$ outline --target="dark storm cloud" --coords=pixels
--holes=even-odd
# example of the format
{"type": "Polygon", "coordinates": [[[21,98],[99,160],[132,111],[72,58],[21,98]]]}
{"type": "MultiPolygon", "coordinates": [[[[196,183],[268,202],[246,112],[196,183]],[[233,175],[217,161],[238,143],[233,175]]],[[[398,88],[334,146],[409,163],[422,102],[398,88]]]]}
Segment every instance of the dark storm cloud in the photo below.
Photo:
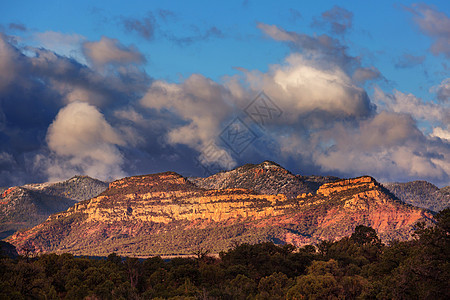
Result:
{"type": "MultiPolygon", "coordinates": [[[[155,29],[157,25],[153,13],[148,12],[146,17],[141,19],[128,17],[122,17],[122,24],[127,32],[135,32],[142,37],[147,40],[153,40],[155,33],[155,29]]],[[[160,11],[160,17],[165,18],[170,16],[170,11],[160,11]]]]}
{"type": "Polygon", "coordinates": [[[411,68],[421,64],[425,61],[425,56],[415,56],[411,54],[406,53],[404,54],[396,60],[395,65],[396,68],[411,68]]]}
{"type": "Polygon", "coordinates": [[[123,147],[128,140],[122,138],[122,121],[114,116],[115,112],[131,105],[144,94],[151,78],[137,68],[134,63],[143,61],[133,48],[123,47],[114,40],[105,38],[98,42],[89,42],[91,60],[103,64],[111,64],[118,67],[105,69],[100,72],[79,63],[74,59],[58,55],[48,50],[29,47],[20,48],[11,37],[0,33],[0,121],[0,149],[1,159],[0,186],[18,184],[35,180],[63,178],[79,173],[84,173],[99,177],[108,178],[126,174],[122,166],[124,159],[118,147],[123,147]],[[106,61],[97,61],[96,54],[106,51],[106,61]],[[89,130],[105,133],[97,137],[90,137],[89,130]],[[76,118],[77,115],[91,116],[84,121],[76,118]],[[102,41],[113,41],[110,46],[102,41]],[[67,140],[70,136],[74,141],[67,140]],[[90,124],[87,128],[82,125],[90,124]]]}
{"type": "Polygon", "coordinates": [[[344,34],[352,27],[353,13],[349,11],[344,8],[338,6],[334,6],[333,8],[322,13],[320,18],[315,18],[311,26],[322,28],[328,28],[329,31],[334,34],[340,35],[344,34]]]}

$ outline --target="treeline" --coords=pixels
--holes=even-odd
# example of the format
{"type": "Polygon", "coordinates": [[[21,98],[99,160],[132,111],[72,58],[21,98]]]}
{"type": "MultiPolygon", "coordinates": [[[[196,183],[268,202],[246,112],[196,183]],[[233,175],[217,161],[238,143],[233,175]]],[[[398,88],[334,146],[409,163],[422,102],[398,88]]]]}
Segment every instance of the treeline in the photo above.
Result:
{"type": "Polygon", "coordinates": [[[236,245],[228,251],[220,253],[219,259],[208,256],[208,252],[201,249],[196,252],[194,258],[175,258],[167,261],[157,257],[141,260],[134,258],[122,258],[113,253],[105,259],[78,258],[68,254],[46,254],[38,257],[22,256],[16,259],[4,258],[0,259],[0,299],[450,299],[450,243],[450,208],[436,215],[437,224],[432,227],[418,226],[414,240],[383,245],[374,230],[370,227],[358,226],[352,236],[336,242],[323,242],[316,247],[308,246],[297,249],[290,244],[280,246],[270,243],[236,245]]]}

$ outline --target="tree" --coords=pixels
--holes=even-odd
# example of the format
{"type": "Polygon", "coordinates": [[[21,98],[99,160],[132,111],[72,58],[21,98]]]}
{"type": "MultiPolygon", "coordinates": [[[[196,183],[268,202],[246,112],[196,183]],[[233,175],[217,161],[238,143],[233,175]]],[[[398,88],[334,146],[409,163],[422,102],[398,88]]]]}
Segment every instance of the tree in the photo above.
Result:
{"type": "Polygon", "coordinates": [[[381,245],[381,241],[377,235],[376,231],[372,228],[367,226],[362,225],[358,225],[355,229],[354,233],[351,236],[351,240],[361,245],[366,245],[368,244],[373,245],[377,245],[375,246],[381,245]]]}

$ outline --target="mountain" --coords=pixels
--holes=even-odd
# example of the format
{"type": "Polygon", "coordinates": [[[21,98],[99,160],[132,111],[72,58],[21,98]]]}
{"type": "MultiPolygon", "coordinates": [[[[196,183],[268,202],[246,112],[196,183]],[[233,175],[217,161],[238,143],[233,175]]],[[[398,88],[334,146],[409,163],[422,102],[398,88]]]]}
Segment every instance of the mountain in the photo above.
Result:
{"type": "Polygon", "coordinates": [[[124,178],[111,183],[108,189],[95,198],[77,203],[66,211],[52,215],[44,222],[26,231],[18,232],[6,240],[20,249],[31,248],[38,252],[68,252],[79,255],[91,255],[104,256],[113,252],[125,256],[171,255],[190,254],[201,249],[208,249],[215,254],[243,242],[252,243],[272,241],[278,244],[291,243],[297,246],[318,243],[323,240],[335,240],[351,235],[357,225],[373,226],[383,241],[410,239],[415,224],[419,221],[432,222],[432,216],[428,211],[403,203],[372,178],[368,176],[322,184],[314,194],[303,194],[291,199],[282,194],[272,195],[260,194],[253,190],[241,188],[221,189],[206,189],[198,186],[175,172],[162,173],[124,178]]]}
{"type": "Polygon", "coordinates": [[[97,179],[86,176],[77,175],[67,180],[53,183],[35,184],[30,184],[23,186],[26,188],[39,191],[44,194],[71,199],[77,201],[81,201],[89,199],[99,194],[108,188],[108,183],[101,181],[97,179]]]}
{"type": "Polygon", "coordinates": [[[400,183],[388,183],[382,184],[401,200],[409,204],[438,212],[450,206],[450,187],[445,187],[441,189],[430,183],[425,181],[412,181],[414,182],[400,183]]]}
{"type": "Polygon", "coordinates": [[[220,172],[206,178],[196,177],[188,179],[198,186],[207,189],[218,189],[243,188],[253,190],[261,194],[274,195],[283,194],[288,198],[294,198],[302,194],[315,193],[321,184],[334,181],[340,178],[329,176],[325,177],[321,176],[307,176],[295,175],[274,162],[269,161],[265,161],[260,164],[247,164],[230,171],[224,172],[220,172]]]}
{"type": "Polygon", "coordinates": [[[3,188],[0,195],[0,240],[10,235],[20,229],[32,227],[46,220],[51,214],[66,210],[79,201],[89,199],[97,195],[103,191],[108,187],[107,183],[85,176],[76,176],[68,180],[52,183],[30,184],[19,187],[3,188]]]}

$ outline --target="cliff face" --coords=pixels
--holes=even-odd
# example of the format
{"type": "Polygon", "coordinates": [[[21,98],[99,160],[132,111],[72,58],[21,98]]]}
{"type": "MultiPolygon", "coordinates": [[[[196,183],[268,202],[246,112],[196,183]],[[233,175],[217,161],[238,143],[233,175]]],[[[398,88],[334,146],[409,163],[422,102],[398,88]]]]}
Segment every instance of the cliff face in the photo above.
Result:
{"type": "Polygon", "coordinates": [[[68,180],[54,183],[30,184],[19,187],[13,187],[4,189],[0,195],[0,240],[12,234],[18,230],[31,227],[45,221],[51,214],[64,211],[79,201],[89,199],[97,195],[106,189],[108,184],[86,176],[76,176],[68,180]]]}
{"type": "Polygon", "coordinates": [[[113,182],[105,192],[90,200],[80,202],[64,212],[50,216],[47,221],[27,231],[15,234],[8,241],[19,248],[31,247],[40,252],[70,252],[83,255],[106,255],[113,252],[123,255],[189,254],[200,247],[217,252],[229,248],[233,243],[271,241],[279,243],[288,242],[298,246],[317,242],[327,239],[338,239],[351,234],[356,226],[361,224],[374,227],[384,241],[392,239],[408,239],[416,222],[431,220],[432,216],[424,210],[407,205],[396,199],[370,176],[330,183],[321,186],[315,194],[304,193],[296,198],[288,198],[284,194],[266,195],[242,188],[209,190],[197,186],[176,173],[168,172],[157,174],[126,178],[113,182]]]}

